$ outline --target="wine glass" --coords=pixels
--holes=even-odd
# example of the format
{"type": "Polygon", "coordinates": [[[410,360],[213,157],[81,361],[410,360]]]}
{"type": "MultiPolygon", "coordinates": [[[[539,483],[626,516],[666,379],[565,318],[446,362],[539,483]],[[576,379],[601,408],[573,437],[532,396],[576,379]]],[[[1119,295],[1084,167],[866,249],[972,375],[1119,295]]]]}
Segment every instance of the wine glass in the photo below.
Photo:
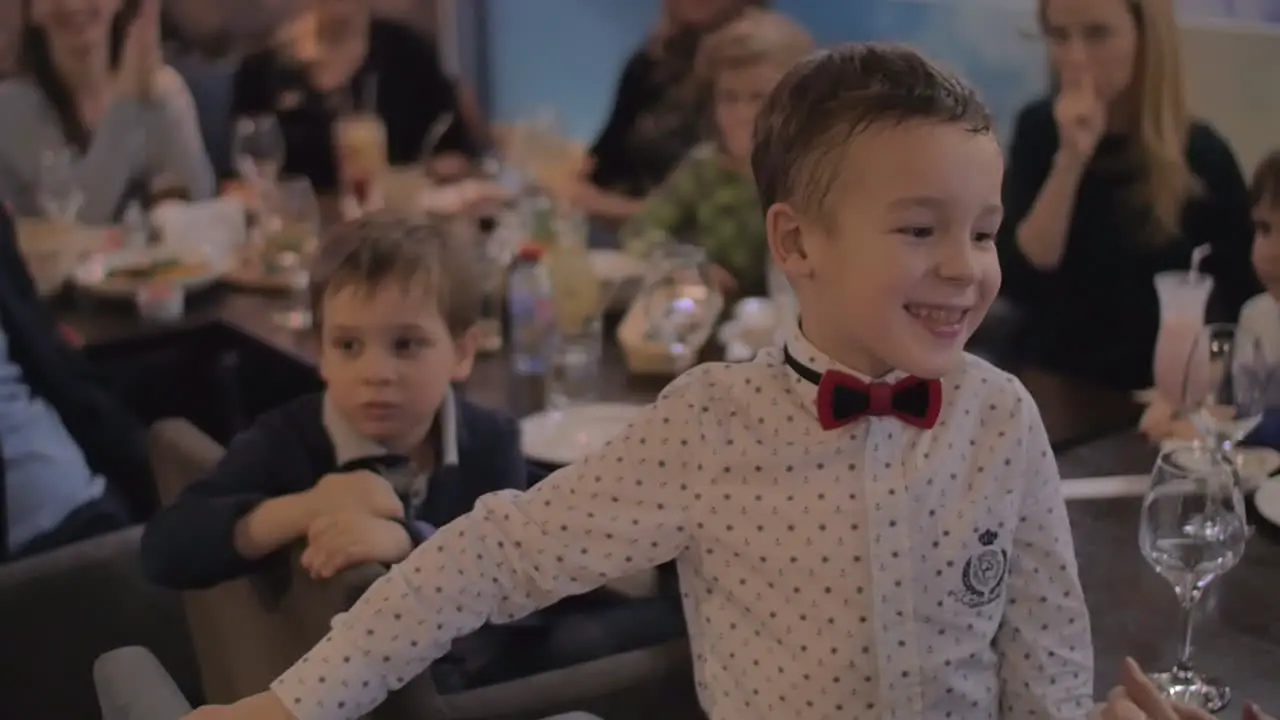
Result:
{"type": "Polygon", "coordinates": [[[1206,586],[1235,565],[1243,553],[1248,536],[1244,502],[1233,467],[1215,448],[1199,443],[1178,445],[1161,453],[1153,471],[1151,486],[1142,503],[1139,534],[1140,550],[1152,567],[1172,585],[1183,610],[1183,636],[1177,663],[1170,671],[1152,675],[1154,681],[1170,699],[1211,712],[1220,711],[1230,701],[1230,688],[1197,672],[1192,663],[1194,609],[1206,586]]]}
{"type": "Polygon", "coordinates": [[[237,172],[254,191],[261,194],[275,187],[285,160],[286,148],[284,136],[274,114],[257,114],[238,118],[234,125],[233,154],[237,172]]]}
{"type": "Polygon", "coordinates": [[[705,251],[697,246],[672,241],[653,244],[656,249],[650,260],[649,276],[637,302],[643,302],[648,324],[647,339],[667,346],[673,355],[679,356],[689,351],[688,343],[718,307],[712,310],[717,293],[710,277],[710,267],[705,251]]]}
{"type": "Polygon", "coordinates": [[[293,178],[279,184],[264,212],[264,260],[271,273],[283,279],[290,292],[289,307],[273,316],[276,323],[292,330],[309,330],[313,323],[310,293],[311,265],[318,250],[321,227],[321,213],[315,191],[307,178],[293,178]]]}
{"type": "Polygon", "coordinates": [[[84,194],[75,176],[75,159],[70,149],[45,149],[40,156],[40,164],[37,185],[37,201],[43,214],[50,219],[65,222],[74,221],[84,201],[84,194]]]}
{"type": "Polygon", "coordinates": [[[1188,357],[1184,396],[1186,409],[1197,432],[1209,445],[1231,457],[1235,446],[1255,428],[1261,420],[1270,386],[1274,383],[1275,372],[1267,362],[1262,341],[1256,334],[1232,324],[1208,324],[1200,334],[1188,357]]]}

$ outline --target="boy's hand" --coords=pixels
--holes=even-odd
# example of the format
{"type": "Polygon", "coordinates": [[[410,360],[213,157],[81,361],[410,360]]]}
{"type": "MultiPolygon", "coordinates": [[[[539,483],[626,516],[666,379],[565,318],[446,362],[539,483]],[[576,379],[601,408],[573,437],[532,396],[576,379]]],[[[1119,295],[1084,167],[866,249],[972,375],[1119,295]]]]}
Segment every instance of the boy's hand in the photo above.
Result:
{"type": "Polygon", "coordinates": [[[273,692],[268,691],[245,698],[231,705],[221,706],[204,706],[185,716],[182,720],[297,720],[273,692]]]}
{"type": "MultiPolygon", "coordinates": [[[[1107,703],[1097,712],[1097,720],[1213,720],[1213,716],[1201,710],[1169,702],[1160,692],[1137,663],[1131,659],[1126,659],[1122,676],[1122,684],[1109,693],[1107,703]]],[[[1243,711],[1243,720],[1274,720],[1262,712],[1256,705],[1249,703],[1243,711]]]]}
{"type": "Polygon", "coordinates": [[[308,531],[308,546],[301,556],[301,564],[315,579],[328,579],[350,567],[369,562],[392,564],[402,560],[412,551],[412,542],[406,529],[399,522],[360,513],[347,513],[323,516],[313,522],[308,531]]]}
{"type": "Polygon", "coordinates": [[[308,494],[314,506],[313,517],[351,513],[362,513],[381,518],[399,520],[404,518],[404,505],[391,484],[378,474],[365,470],[325,475],[308,494]]]}

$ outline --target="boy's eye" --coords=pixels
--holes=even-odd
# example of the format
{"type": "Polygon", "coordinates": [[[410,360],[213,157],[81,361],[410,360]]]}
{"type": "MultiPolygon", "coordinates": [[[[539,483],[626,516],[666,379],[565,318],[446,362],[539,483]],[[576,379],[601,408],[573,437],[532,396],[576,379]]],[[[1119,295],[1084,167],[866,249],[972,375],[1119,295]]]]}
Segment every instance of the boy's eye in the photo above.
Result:
{"type": "Polygon", "coordinates": [[[898,229],[894,232],[916,239],[927,239],[933,237],[935,230],[932,226],[906,226],[898,229]]]}
{"type": "Polygon", "coordinates": [[[394,351],[398,354],[413,354],[427,347],[428,343],[426,338],[419,336],[402,336],[394,339],[392,344],[394,351]]]}
{"type": "Polygon", "coordinates": [[[362,346],[361,341],[355,338],[346,338],[341,337],[333,339],[332,346],[345,354],[358,354],[362,346]]]}
{"type": "Polygon", "coordinates": [[[975,233],[974,241],[980,244],[988,244],[994,241],[996,236],[995,233],[983,232],[975,233]]]}
{"type": "Polygon", "coordinates": [[[1273,229],[1271,223],[1261,220],[1254,221],[1254,228],[1256,236],[1267,237],[1271,235],[1273,229]]]}

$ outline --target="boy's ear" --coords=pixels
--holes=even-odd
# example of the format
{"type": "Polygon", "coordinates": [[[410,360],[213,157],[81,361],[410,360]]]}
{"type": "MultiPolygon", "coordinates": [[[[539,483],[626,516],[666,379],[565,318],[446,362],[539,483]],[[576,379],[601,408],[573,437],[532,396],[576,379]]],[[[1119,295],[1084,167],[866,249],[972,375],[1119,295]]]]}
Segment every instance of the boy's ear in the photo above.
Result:
{"type": "Polygon", "coordinates": [[[779,267],[790,280],[812,277],[814,270],[810,252],[806,245],[801,214],[789,204],[780,202],[772,205],[766,212],[765,222],[770,254],[774,263],[779,267]]]}
{"type": "Polygon", "coordinates": [[[451,381],[456,382],[463,382],[468,379],[473,369],[478,346],[479,332],[477,326],[473,326],[459,336],[453,339],[455,359],[451,381]]]}

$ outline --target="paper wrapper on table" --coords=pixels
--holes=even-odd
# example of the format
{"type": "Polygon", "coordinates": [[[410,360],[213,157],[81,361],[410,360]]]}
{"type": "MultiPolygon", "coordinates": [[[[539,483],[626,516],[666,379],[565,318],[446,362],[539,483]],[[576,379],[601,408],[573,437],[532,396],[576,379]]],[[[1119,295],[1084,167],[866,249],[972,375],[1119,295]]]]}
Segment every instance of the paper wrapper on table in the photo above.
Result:
{"type": "Polygon", "coordinates": [[[87,255],[105,249],[113,229],[89,227],[47,218],[20,218],[16,225],[19,251],[25,261],[40,296],[47,297],[57,294],[67,283],[82,259],[87,255]]]}
{"type": "Polygon", "coordinates": [[[619,324],[616,335],[630,373],[637,375],[660,376],[676,376],[694,366],[711,337],[724,306],[723,296],[712,290],[694,303],[694,310],[688,315],[678,351],[674,344],[655,336],[652,319],[656,314],[653,304],[669,307],[676,298],[678,287],[654,287],[640,294],[632,304],[619,324]]]}

